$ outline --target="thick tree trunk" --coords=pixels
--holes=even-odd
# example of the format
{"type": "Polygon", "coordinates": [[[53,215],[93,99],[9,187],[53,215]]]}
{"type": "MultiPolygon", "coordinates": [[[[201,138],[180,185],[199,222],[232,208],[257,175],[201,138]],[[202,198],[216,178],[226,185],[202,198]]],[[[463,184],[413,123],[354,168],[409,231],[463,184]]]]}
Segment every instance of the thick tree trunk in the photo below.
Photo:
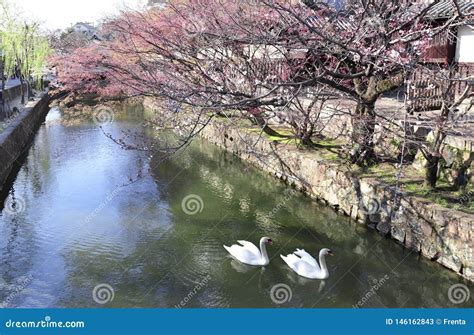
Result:
{"type": "Polygon", "coordinates": [[[304,146],[309,147],[316,147],[316,144],[312,141],[311,136],[303,135],[301,138],[301,142],[304,146]]]}
{"type": "Polygon", "coordinates": [[[361,166],[368,166],[373,165],[376,161],[374,146],[375,120],[375,102],[359,102],[356,109],[356,114],[352,119],[352,128],[353,126],[352,138],[354,145],[351,155],[351,162],[361,166]]]}

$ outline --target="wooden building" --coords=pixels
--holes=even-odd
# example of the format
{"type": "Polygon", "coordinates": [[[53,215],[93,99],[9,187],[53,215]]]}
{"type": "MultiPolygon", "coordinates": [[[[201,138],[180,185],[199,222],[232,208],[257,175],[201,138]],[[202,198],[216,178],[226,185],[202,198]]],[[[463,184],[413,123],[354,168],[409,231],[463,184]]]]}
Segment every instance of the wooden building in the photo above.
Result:
{"type": "MultiPolygon", "coordinates": [[[[438,109],[441,105],[446,88],[439,80],[435,82],[432,77],[432,71],[439,71],[441,73],[446,73],[446,77],[455,78],[456,83],[450,93],[454,99],[461,94],[469,85],[474,92],[474,21],[451,30],[447,30],[435,36],[426,52],[423,56],[423,65],[431,71],[418,70],[414,72],[407,85],[407,92],[409,105],[412,109],[417,111],[438,109]]],[[[443,0],[431,8],[426,16],[433,27],[438,27],[443,25],[448,20],[458,13],[458,10],[451,0],[443,0]]],[[[469,16],[474,15],[474,0],[460,0],[458,3],[462,15],[469,16]]]]}

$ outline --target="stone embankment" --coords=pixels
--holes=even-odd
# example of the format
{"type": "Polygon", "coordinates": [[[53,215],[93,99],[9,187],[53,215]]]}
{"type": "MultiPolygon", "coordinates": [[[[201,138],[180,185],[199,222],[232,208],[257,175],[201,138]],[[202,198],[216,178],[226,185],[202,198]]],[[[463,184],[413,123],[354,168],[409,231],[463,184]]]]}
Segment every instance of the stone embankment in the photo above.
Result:
{"type": "MultiPolygon", "coordinates": [[[[201,134],[203,138],[283,180],[318,200],[322,200],[342,213],[373,228],[397,241],[406,247],[426,257],[443,265],[470,280],[474,282],[474,215],[442,207],[428,201],[410,196],[373,178],[362,178],[337,161],[325,159],[312,152],[304,152],[293,146],[272,142],[256,133],[239,129],[215,122],[206,127],[201,134]]],[[[146,108],[154,108],[153,101],[145,99],[144,104],[146,108]]]]}
{"type": "Polygon", "coordinates": [[[46,93],[39,98],[29,102],[21,111],[19,115],[9,122],[4,130],[0,134],[0,191],[2,191],[4,183],[7,180],[22,154],[28,149],[39,127],[44,120],[49,110],[49,106],[50,96],[46,93]]]}

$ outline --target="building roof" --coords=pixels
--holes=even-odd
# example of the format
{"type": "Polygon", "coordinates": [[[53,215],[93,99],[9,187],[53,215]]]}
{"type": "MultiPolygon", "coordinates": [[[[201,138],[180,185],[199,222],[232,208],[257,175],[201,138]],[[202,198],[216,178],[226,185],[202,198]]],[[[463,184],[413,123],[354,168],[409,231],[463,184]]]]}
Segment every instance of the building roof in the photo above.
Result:
{"type": "MultiPolygon", "coordinates": [[[[453,17],[457,13],[457,9],[452,0],[443,0],[436,4],[428,11],[426,16],[431,19],[447,19],[453,17]]],[[[459,0],[458,2],[460,11],[464,15],[474,15],[474,1],[470,0],[459,0]]]]}

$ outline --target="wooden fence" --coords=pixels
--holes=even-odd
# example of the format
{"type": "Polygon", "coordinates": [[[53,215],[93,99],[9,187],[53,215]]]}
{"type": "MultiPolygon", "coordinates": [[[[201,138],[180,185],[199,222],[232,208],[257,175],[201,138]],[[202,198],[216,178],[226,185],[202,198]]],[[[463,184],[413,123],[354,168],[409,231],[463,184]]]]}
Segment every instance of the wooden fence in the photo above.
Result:
{"type": "Polygon", "coordinates": [[[407,81],[406,89],[407,95],[407,103],[410,110],[416,112],[434,110],[441,108],[443,100],[453,100],[462,94],[467,86],[470,86],[472,91],[474,91],[474,64],[458,64],[453,68],[449,69],[435,68],[428,70],[415,70],[407,81]],[[449,78],[453,78],[455,81],[451,88],[448,87],[449,78]],[[433,78],[434,74],[442,74],[437,78],[433,78]],[[453,71],[450,77],[449,71],[453,71]]]}

